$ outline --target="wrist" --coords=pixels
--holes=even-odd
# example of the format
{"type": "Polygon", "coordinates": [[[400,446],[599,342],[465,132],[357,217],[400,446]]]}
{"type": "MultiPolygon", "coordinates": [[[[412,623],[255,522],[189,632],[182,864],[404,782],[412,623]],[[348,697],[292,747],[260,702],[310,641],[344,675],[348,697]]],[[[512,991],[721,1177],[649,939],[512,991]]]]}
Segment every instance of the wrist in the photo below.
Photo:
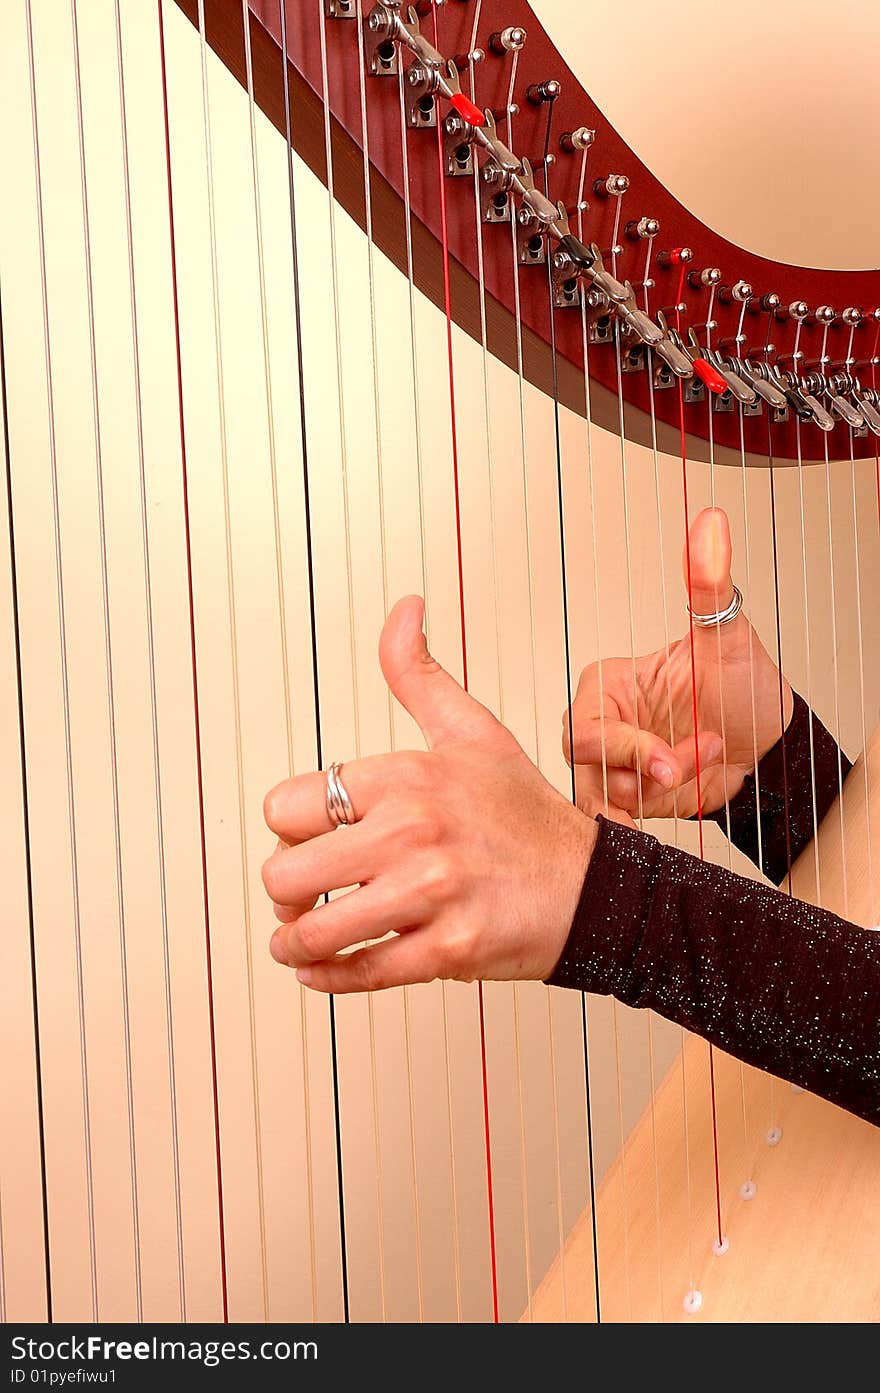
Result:
{"type": "Polygon", "coordinates": [[[541,960],[537,976],[543,981],[551,975],[562,954],[570,933],[581,895],[585,878],[599,837],[599,829],[597,821],[570,804],[566,804],[555,845],[557,853],[548,864],[552,866],[552,882],[548,887],[547,902],[553,907],[546,921],[546,928],[541,947],[541,960]]]}

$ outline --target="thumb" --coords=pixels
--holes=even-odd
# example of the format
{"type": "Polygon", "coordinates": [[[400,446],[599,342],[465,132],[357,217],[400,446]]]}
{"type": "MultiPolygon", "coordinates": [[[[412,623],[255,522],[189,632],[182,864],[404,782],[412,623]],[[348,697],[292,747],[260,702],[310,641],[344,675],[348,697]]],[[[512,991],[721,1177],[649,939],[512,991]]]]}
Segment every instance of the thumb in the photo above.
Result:
{"type": "Polygon", "coordinates": [[[732,546],[729,523],[726,513],[721,508],[707,508],[700,512],[690,527],[689,542],[684,551],[683,564],[685,584],[690,586],[689,602],[693,613],[700,615],[723,611],[733,599],[733,585],[731,575],[732,546]]]}
{"type": "Polygon", "coordinates": [[[418,724],[430,748],[453,741],[484,739],[502,729],[489,711],[467,693],[459,684],[429,653],[423,628],[424,602],[420,596],[411,595],[398,600],[387,618],[380,637],[379,655],[382,672],[392,693],[418,724]]]}

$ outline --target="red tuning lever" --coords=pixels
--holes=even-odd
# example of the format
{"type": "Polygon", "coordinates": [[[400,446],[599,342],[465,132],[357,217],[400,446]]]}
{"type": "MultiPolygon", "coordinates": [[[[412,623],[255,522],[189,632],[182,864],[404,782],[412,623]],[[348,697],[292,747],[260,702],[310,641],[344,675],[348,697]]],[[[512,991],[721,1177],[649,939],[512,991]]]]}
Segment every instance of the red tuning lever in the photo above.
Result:
{"type": "Polygon", "coordinates": [[[697,357],[693,362],[694,372],[709,390],[720,395],[728,389],[728,385],[721,373],[707,360],[697,357]]]}
{"type": "Polygon", "coordinates": [[[464,93],[455,93],[450,98],[450,104],[469,125],[480,127],[485,125],[485,114],[464,93]]]}

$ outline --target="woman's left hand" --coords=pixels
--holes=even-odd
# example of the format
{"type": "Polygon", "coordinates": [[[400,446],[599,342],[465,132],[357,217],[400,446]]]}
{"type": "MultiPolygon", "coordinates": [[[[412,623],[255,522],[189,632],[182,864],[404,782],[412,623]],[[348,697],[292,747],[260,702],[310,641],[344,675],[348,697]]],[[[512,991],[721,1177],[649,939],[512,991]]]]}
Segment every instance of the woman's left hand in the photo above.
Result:
{"type": "Polygon", "coordinates": [[[418,723],[430,748],[346,762],[341,774],[358,822],[334,831],[326,807],[326,776],[319,772],[283,781],[265,799],[265,818],[280,844],[263,868],[263,880],[281,922],[269,945],[276,961],[294,967],[304,984],[326,992],[366,991],[435,979],[545,979],[562,954],[597,833],[596,823],[576,808],[546,781],[510,733],[429,656],[422,628],[424,605],[416,596],[395,605],[380,640],[380,664],[391,691],[418,723]],[[325,903],[325,893],[355,887],[325,903]],[[350,954],[343,950],[372,941],[350,954]]]}

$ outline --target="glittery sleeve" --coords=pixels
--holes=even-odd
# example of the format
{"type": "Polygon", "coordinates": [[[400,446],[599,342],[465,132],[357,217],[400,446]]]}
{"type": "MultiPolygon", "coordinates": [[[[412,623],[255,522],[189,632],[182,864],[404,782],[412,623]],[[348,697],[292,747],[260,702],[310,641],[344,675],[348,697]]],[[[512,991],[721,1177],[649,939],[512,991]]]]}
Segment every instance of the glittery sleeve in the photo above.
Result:
{"type": "Polygon", "coordinates": [[[880,933],[859,929],[831,914],[658,842],[647,834],[599,818],[600,830],[570,934],[549,984],[611,995],[632,1007],[650,1007],[740,1059],[815,1092],[880,1126],[880,933]]]}
{"type": "MultiPolygon", "coordinates": [[[[815,830],[828,811],[852,766],[827,729],[799,695],[795,694],[793,715],[785,734],[759,762],[756,773],[746,777],[742,789],[729,804],[730,840],[754,862],[774,884],[781,885],[803,848],[813,839],[815,830]]],[[[724,807],[706,816],[728,831],[727,812],[724,807]]]]}

